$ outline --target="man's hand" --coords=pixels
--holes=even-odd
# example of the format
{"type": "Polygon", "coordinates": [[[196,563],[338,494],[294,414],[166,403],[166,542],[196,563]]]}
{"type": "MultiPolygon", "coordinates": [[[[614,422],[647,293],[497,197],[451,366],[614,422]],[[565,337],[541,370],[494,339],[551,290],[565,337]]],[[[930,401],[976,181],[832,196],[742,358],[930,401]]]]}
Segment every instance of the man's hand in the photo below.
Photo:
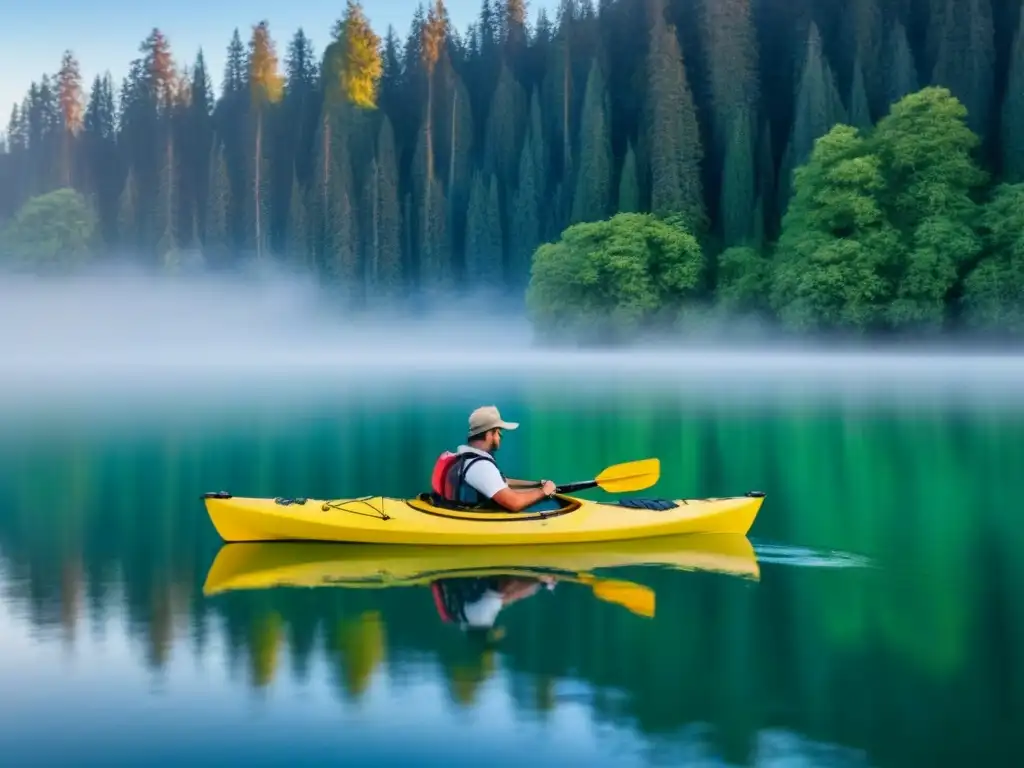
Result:
{"type": "Polygon", "coordinates": [[[541,487],[546,496],[550,497],[554,495],[556,491],[556,486],[552,481],[548,480],[542,480],[541,487]]]}

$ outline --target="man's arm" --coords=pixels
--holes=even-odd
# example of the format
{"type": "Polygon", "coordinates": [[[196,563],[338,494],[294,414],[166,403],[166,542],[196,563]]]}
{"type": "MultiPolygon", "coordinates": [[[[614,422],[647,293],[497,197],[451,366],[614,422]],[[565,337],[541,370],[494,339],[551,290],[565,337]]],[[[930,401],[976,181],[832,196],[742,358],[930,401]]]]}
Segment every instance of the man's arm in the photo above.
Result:
{"type": "Polygon", "coordinates": [[[466,472],[466,482],[475,487],[478,491],[510,511],[517,512],[547,497],[547,491],[555,492],[553,484],[548,483],[546,488],[542,486],[526,489],[515,489],[511,487],[508,481],[502,479],[495,465],[488,461],[479,461],[472,464],[466,472]]]}
{"type": "Polygon", "coordinates": [[[495,493],[491,498],[502,506],[511,511],[517,512],[535,503],[536,503],[548,497],[544,487],[525,490],[516,490],[510,487],[505,487],[495,493]]]}

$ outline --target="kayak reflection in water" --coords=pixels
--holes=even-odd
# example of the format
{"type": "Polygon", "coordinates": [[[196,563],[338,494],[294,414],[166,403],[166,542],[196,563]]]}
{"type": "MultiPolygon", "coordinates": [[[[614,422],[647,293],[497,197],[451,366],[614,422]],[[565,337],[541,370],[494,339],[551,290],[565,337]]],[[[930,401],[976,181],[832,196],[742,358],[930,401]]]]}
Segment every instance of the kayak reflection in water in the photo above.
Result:
{"type": "Polygon", "coordinates": [[[539,576],[535,578],[511,576],[493,576],[489,577],[441,579],[430,583],[437,610],[443,621],[457,624],[464,630],[483,634],[489,642],[500,640],[505,631],[501,628],[495,628],[494,624],[501,610],[515,602],[534,595],[544,586],[547,590],[554,590],[556,579],[551,576],[539,576]]]}
{"type": "Polygon", "coordinates": [[[468,418],[468,441],[453,453],[446,451],[437,459],[432,475],[434,504],[443,506],[517,512],[529,508],[531,512],[555,510],[562,505],[554,498],[555,484],[548,480],[533,482],[507,479],[497,466],[494,455],[500,448],[503,431],[518,429],[518,422],[504,422],[496,406],[483,406],[473,411],[468,418]]]}

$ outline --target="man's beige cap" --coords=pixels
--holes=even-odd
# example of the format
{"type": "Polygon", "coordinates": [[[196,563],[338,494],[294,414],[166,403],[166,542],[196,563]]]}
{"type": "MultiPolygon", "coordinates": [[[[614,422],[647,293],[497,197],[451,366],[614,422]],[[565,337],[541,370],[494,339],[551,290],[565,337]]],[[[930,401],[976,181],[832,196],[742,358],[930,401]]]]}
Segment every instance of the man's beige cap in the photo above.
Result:
{"type": "Polygon", "coordinates": [[[500,428],[508,430],[513,430],[518,428],[519,422],[509,422],[503,421],[499,412],[496,406],[483,406],[471,412],[468,422],[469,427],[468,432],[469,438],[496,428],[500,428]]]}

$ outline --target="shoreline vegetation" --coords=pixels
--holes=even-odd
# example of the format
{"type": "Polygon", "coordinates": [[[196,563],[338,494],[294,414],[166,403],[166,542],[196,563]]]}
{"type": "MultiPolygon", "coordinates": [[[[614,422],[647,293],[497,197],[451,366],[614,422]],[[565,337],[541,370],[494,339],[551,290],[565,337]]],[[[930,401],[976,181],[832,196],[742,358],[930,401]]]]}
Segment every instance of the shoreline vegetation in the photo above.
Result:
{"type": "Polygon", "coordinates": [[[524,0],[487,0],[464,33],[454,29],[440,0],[416,9],[405,41],[391,28],[379,37],[357,1],[350,0],[319,52],[300,28],[281,57],[267,21],[252,25],[247,46],[236,28],[217,97],[202,52],[185,65],[158,28],[148,35],[118,88],[109,74],[96,77],[87,95],[72,51],[14,107],[0,147],[0,264],[9,270],[57,276],[120,261],[157,274],[223,273],[262,263],[313,276],[342,305],[365,313],[425,296],[496,295],[506,304],[522,306],[542,344],[596,346],[750,333],[851,343],[1020,345],[1024,325],[1024,8],[1009,0],[814,1],[806,0],[568,0],[528,21],[524,0]]]}

